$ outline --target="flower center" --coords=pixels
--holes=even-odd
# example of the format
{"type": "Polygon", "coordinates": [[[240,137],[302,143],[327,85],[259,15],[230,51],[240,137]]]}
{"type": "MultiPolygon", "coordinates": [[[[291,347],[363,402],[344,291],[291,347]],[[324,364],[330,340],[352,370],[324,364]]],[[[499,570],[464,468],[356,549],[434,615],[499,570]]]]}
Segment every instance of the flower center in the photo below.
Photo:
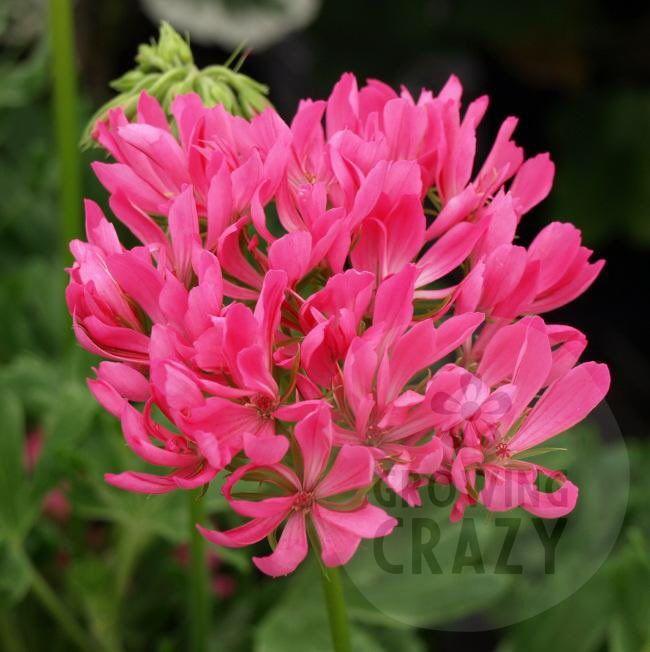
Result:
{"type": "Polygon", "coordinates": [[[375,446],[381,444],[383,431],[376,425],[369,425],[366,431],[366,440],[367,444],[371,446],[375,446]]]}
{"type": "Polygon", "coordinates": [[[295,495],[294,501],[292,506],[293,510],[298,511],[306,512],[310,510],[314,502],[314,497],[312,492],[301,491],[295,495]]]}
{"type": "Polygon", "coordinates": [[[261,416],[266,419],[271,418],[272,414],[275,409],[276,405],[276,401],[271,397],[262,394],[258,394],[252,398],[251,402],[253,406],[257,409],[261,416]]]}
{"type": "Polygon", "coordinates": [[[497,457],[502,459],[510,457],[510,452],[508,448],[507,442],[502,441],[497,444],[495,448],[495,452],[497,457]]]}

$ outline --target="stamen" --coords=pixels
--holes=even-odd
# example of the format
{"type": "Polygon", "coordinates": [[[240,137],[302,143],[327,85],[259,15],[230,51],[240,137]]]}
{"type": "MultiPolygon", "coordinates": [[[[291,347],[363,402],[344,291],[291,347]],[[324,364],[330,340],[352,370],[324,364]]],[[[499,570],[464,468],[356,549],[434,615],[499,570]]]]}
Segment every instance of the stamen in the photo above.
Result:
{"type": "Polygon", "coordinates": [[[313,493],[304,491],[302,491],[296,494],[292,507],[293,510],[296,511],[306,512],[310,510],[313,505],[314,501],[313,493]]]}

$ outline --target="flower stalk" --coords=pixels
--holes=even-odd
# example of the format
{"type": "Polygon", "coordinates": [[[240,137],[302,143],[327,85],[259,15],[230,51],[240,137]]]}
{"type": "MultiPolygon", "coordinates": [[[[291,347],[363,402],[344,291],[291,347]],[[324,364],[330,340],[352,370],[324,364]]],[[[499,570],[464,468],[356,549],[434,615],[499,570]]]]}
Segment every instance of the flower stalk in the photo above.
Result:
{"type": "Polygon", "coordinates": [[[197,529],[195,524],[200,524],[204,518],[204,509],[201,489],[188,493],[188,515],[190,559],[189,572],[189,639],[191,652],[206,652],[208,637],[210,610],[210,602],[208,568],[206,560],[206,542],[197,529]]]}
{"type": "Polygon", "coordinates": [[[345,602],[343,589],[340,575],[340,571],[338,567],[330,568],[326,568],[319,563],[323,590],[328,617],[332,641],[332,645],[335,652],[351,652],[351,648],[349,622],[345,602]]]}
{"type": "Polygon", "coordinates": [[[74,61],[74,31],[73,14],[70,0],[49,0],[49,20],[52,60],[53,110],[59,172],[61,256],[67,261],[68,242],[80,235],[81,196],[82,198],[80,156],[77,144],[78,140],[77,88],[74,61]]]}

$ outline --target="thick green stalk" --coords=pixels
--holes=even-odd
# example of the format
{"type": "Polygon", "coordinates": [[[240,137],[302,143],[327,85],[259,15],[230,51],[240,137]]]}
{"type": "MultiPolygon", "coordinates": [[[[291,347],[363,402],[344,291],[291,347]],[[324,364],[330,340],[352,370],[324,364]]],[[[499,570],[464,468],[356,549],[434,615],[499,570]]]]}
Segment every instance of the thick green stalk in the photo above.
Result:
{"type": "Polygon", "coordinates": [[[345,603],[343,589],[340,576],[340,572],[338,568],[326,568],[319,564],[326,606],[328,614],[333,648],[334,652],[351,652],[350,633],[349,623],[345,603]]]}
{"type": "Polygon", "coordinates": [[[74,57],[74,27],[71,0],[49,0],[49,21],[52,63],[53,107],[59,177],[59,192],[60,254],[65,262],[69,261],[68,246],[69,241],[79,236],[81,223],[81,176],[80,155],[78,147],[79,135],[79,124],[77,110],[77,90],[74,57]]]}
{"type": "Polygon", "coordinates": [[[190,538],[189,542],[190,554],[189,581],[189,620],[190,648],[191,652],[206,652],[209,626],[210,610],[210,601],[208,567],[206,556],[206,545],[205,540],[196,528],[196,524],[201,524],[204,517],[203,502],[201,495],[201,489],[188,493],[189,501],[189,518],[190,538]]]}

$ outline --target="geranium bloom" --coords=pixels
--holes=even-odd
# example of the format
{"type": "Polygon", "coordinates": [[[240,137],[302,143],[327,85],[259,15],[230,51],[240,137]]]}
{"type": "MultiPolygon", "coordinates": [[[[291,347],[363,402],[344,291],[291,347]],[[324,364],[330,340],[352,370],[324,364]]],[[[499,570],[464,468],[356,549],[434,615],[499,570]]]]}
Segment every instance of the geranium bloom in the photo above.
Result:
{"type": "Polygon", "coordinates": [[[345,360],[341,385],[334,390],[338,401],[337,411],[337,441],[369,446],[378,462],[378,472],[388,485],[412,505],[420,503],[417,488],[423,484],[420,476],[434,474],[442,460],[442,448],[439,438],[430,437],[434,423],[431,410],[424,404],[425,396],[407,386],[410,380],[461,345],[482,322],[482,314],[470,313],[450,319],[436,329],[431,320],[425,320],[409,327],[412,319],[412,298],[417,269],[410,265],[382,284],[377,291],[372,327],[351,343],[345,360]]]}
{"type": "Polygon", "coordinates": [[[520,506],[542,517],[568,514],[577,500],[577,488],[562,475],[523,459],[532,448],[582,420],[605,395],[610,378],[604,365],[579,363],[587,338],[571,326],[546,323],[537,315],[567,304],[587,289],[602,269],[603,261],[592,262],[578,230],[568,223],[551,222],[528,244],[516,240],[519,221],[550,192],[555,169],[547,153],[527,158],[512,138],[517,120],[508,116],[477,166],[477,129],[489,102],[482,96],[463,109],[461,84],[453,75],[437,95],[425,89],[416,97],[373,80],[360,88],[354,76],[345,73],[326,100],[303,100],[288,124],[271,107],[248,120],[228,114],[223,107],[205,107],[195,93],[173,98],[170,120],[156,100],[143,93],[131,123],[118,107],[93,132],[115,161],[93,165],[109,195],[110,208],[139,244],[128,249],[96,204],[86,203],[87,242],[74,241],[67,300],[78,341],[103,359],[88,386],[104,408],[120,420],[127,446],[154,469],[106,474],[107,482],[127,490],[152,494],[201,487],[224,474],[224,492],[233,511],[252,520],[230,531],[201,531],[218,545],[243,546],[282,532],[271,556],[254,558],[259,569],[274,576],[292,572],[307,554],[307,531],[327,566],[345,564],[364,538],[388,535],[396,522],[367,499],[374,483],[383,482],[413,507],[421,503],[420,489],[429,482],[453,483],[459,495],[451,517],[458,520],[467,505],[479,502],[495,512],[520,506]],[[260,481],[259,500],[244,500],[234,492],[246,480],[260,481]],[[561,486],[551,494],[535,487],[539,475],[551,477],[561,486]]]}
{"type": "Polygon", "coordinates": [[[326,471],[332,448],[332,427],[330,413],[324,408],[319,408],[296,424],[294,435],[300,451],[300,464],[292,468],[282,464],[264,465],[248,464],[235,471],[224,486],[224,493],[234,511],[252,519],[243,526],[224,532],[201,530],[210,541],[228,547],[240,547],[255,543],[268,536],[286,520],[285,525],[276,547],[269,556],[253,558],[254,564],[264,572],[273,576],[285,575],[293,571],[307,555],[307,519],[311,522],[317,534],[321,558],[326,566],[344,565],[352,556],[363,538],[373,538],[389,534],[398,522],[382,510],[354,494],[355,490],[368,490],[373,480],[373,458],[366,448],[344,445],[339,451],[331,468],[326,471]],[[232,492],[238,481],[247,479],[272,484],[280,494],[260,501],[251,501],[233,497],[232,492]]]}
{"type": "Polygon", "coordinates": [[[451,465],[451,478],[460,494],[452,514],[453,519],[460,518],[466,506],[478,501],[493,511],[503,511],[519,506],[538,516],[549,518],[562,517],[574,508],[579,491],[564,475],[516,457],[579,423],[604,397],[609,387],[609,373],[605,364],[585,363],[568,370],[564,369],[564,360],[553,358],[550,339],[541,318],[531,318],[506,328],[488,345],[475,376],[465,369],[453,366],[445,367],[434,377],[429,388],[435,424],[439,430],[458,433],[458,446],[451,465]],[[561,487],[549,494],[539,491],[535,485],[539,473],[553,478],[561,487]],[[477,486],[477,471],[483,475],[484,484],[480,492],[477,486]],[[546,387],[531,409],[528,404],[546,387]]]}

